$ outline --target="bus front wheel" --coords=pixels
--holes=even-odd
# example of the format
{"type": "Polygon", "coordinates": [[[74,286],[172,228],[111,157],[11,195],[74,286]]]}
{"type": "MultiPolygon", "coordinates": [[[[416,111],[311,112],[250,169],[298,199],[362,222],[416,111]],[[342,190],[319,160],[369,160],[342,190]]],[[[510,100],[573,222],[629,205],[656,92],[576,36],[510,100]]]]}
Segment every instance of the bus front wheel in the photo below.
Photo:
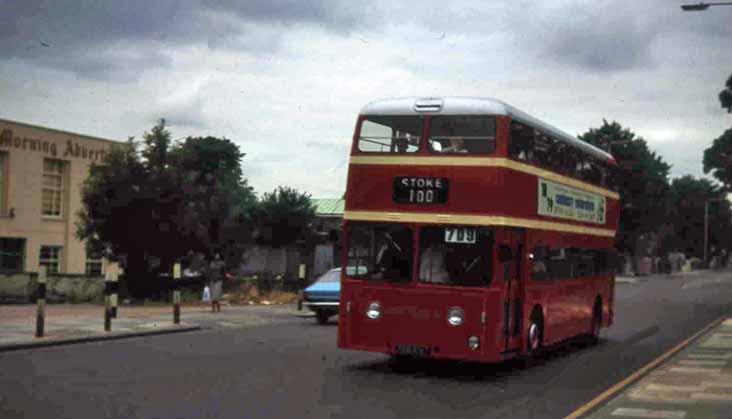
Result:
{"type": "Polygon", "coordinates": [[[324,325],[328,323],[329,318],[332,314],[325,310],[318,310],[316,313],[316,317],[318,324],[324,325]]]}
{"type": "Polygon", "coordinates": [[[535,355],[541,348],[543,336],[543,321],[540,312],[535,309],[531,316],[527,332],[527,352],[529,356],[535,355]]]}

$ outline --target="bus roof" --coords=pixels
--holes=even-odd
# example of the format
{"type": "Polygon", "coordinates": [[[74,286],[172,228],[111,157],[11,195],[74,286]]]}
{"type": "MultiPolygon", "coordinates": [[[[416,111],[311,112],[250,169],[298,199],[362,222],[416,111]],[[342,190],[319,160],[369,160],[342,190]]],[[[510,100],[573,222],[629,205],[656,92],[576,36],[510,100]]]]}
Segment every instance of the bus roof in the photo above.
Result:
{"type": "Polygon", "coordinates": [[[362,108],[361,115],[418,115],[423,114],[438,115],[504,115],[542,131],[561,141],[586,152],[601,160],[615,163],[614,158],[608,153],[596,147],[562,131],[502,101],[493,98],[471,97],[406,97],[382,99],[371,102],[362,108]]]}

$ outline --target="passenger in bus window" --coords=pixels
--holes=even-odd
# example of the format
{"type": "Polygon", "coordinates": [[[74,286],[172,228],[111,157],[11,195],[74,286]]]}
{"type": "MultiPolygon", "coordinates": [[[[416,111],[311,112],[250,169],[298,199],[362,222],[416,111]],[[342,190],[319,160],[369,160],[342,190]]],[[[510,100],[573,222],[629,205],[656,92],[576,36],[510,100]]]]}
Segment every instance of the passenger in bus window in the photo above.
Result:
{"type": "Polygon", "coordinates": [[[511,126],[511,135],[509,147],[509,156],[524,161],[529,161],[531,157],[531,141],[529,129],[520,123],[513,122],[511,126]]]}
{"type": "Polygon", "coordinates": [[[463,137],[452,137],[448,140],[450,141],[450,145],[442,150],[442,152],[447,153],[467,153],[467,149],[465,148],[464,141],[463,137]]]}
{"type": "Polygon", "coordinates": [[[446,266],[445,256],[446,250],[443,245],[433,245],[423,250],[420,259],[420,272],[419,279],[425,282],[441,284],[448,284],[450,281],[446,266]]]}

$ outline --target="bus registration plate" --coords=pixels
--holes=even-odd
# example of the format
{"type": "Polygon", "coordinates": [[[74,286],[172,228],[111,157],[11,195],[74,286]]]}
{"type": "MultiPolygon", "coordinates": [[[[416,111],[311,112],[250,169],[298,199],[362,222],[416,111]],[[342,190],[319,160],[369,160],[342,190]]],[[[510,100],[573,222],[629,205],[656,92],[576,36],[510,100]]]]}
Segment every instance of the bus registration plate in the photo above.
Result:
{"type": "Polygon", "coordinates": [[[408,355],[418,357],[428,357],[431,353],[431,348],[427,346],[416,345],[406,344],[395,344],[395,350],[396,354],[401,355],[408,355]]]}
{"type": "Polygon", "coordinates": [[[448,179],[443,177],[431,177],[406,176],[402,177],[397,177],[393,178],[393,199],[396,203],[419,204],[442,204],[447,202],[448,190],[448,179]]]}

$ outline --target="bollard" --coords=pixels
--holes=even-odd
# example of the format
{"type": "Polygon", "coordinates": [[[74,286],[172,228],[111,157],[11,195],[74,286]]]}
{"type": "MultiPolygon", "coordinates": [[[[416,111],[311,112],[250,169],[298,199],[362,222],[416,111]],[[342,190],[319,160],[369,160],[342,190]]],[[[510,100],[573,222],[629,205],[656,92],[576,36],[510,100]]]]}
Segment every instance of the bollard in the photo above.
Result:
{"type": "Polygon", "coordinates": [[[180,324],[180,299],[179,280],[181,276],[181,263],[175,263],[173,267],[173,306],[174,324],[180,324]]]}
{"type": "Polygon", "coordinates": [[[47,282],[46,275],[46,266],[41,266],[37,275],[37,307],[36,330],[35,337],[40,338],[44,336],[45,316],[46,283],[47,282]]]}
{"type": "Polygon", "coordinates": [[[111,312],[111,318],[117,318],[118,300],[118,288],[119,290],[118,283],[119,285],[118,278],[118,272],[112,272],[111,279],[111,294],[110,298],[111,312]]]}
{"type": "Polygon", "coordinates": [[[298,283],[298,287],[297,308],[298,311],[302,311],[303,299],[304,298],[303,293],[303,286],[306,275],[306,264],[299,264],[298,276],[299,280],[298,283]]]}
{"type": "Polygon", "coordinates": [[[104,322],[104,328],[105,332],[111,331],[111,319],[112,315],[111,304],[111,292],[113,280],[112,279],[112,273],[108,272],[105,275],[105,299],[104,322]]]}

